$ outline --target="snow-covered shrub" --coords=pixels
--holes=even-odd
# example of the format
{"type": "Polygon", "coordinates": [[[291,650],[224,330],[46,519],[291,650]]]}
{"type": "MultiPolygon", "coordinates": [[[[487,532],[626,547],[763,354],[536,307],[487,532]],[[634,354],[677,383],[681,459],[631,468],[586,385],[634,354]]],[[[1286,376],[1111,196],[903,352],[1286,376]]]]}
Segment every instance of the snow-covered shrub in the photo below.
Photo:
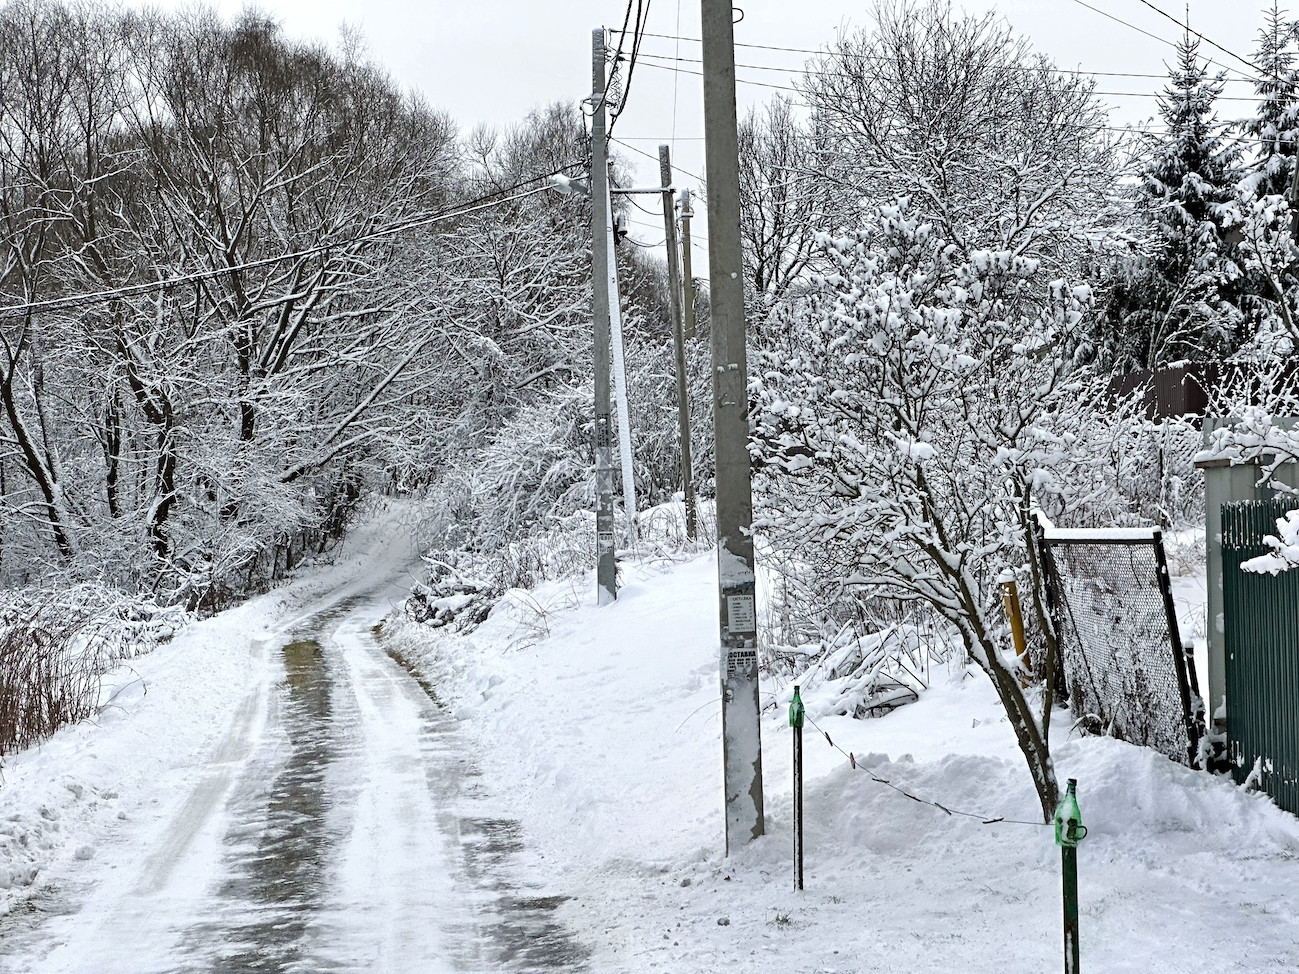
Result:
{"type": "Polygon", "coordinates": [[[764,480],[758,525],[772,547],[788,553],[844,591],[927,605],[953,629],[971,659],[990,677],[1012,722],[1047,816],[1055,809],[1056,785],[1047,742],[1052,691],[1044,686],[1041,716],[1034,714],[1020,682],[997,584],[1005,577],[1020,578],[1028,617],[1050,637],[1043,671],[1050,672],[1055,642],[1030,538],[1035,508],[1065,522],[1090,509],[1115,509],[1114,444],[1126,421],[1104,397],[1103,383],[1073,361],[1070,350],[1092,300],[1088,287],[1037,280],[1037,263],[1008,252],[975,251],[966,259],[900,202],[873,212],[870,230],[820,239],[833,268],[801,304],[786,313],[782,338],[759,357],[751,391],[758,401],[758,420],[753,447],[764,480]]]}
{"type": "Polygon", "coordinates": [[[403,604],[404,614],[415,622],[434,628],[453,627],[460,630],[473,629],[486,617],[501,591],[488,582],[464,574],[451,564],[427,558],[428,579],[414,584],[410,595],[403,604]]]}
{"type": "Polygon", "coordinates": [[[594,395],[588,385],[563,389],[550,399],[519,411],[488,445],[463,457],[455,466],[447,469],[427,497],[423,542],[434,551],[472,550],[493,553],[531,534],[540,533],[563,518],[590,505],[591,427],[590,413],[594,395]]]}
{"type": "MultiPolygon", "coordinates": [[[[1193,459],[1199,448],[1201,433],[1189,419],[1173,417],[1155,420],[1140,420],[1135,417],[1126,426],[1126,435],[1113,441],[1111,461],[1115,474],[1120,506],[1116,509],[1099,506],[1080,512],[1071,525],[1077,527],[1110,527],[1120,520],[1158,524],[1164,527],[1178,527],[1203,524],[1204,504],[1204,480],[1194,466],[1193,459]]],[[[1127,404],[1119,404],[1119,412],[1125,411],[1127,404]]]]}
{"type": "Polygon", "coordinates": [[[49,737],[61,726],[91,716],[99,705],[100,676],[120,661],[145,652],[174,635],[190,618],[180,610],[160,606],[97,586],[81,584],[58,590],[9,590],[0,597],[0,754],[21,749],[49,737]]]}
{"type": "Polygon", "coordinates": [[[824,687],[820,697],[832,701],[826,712],[863,718],[879,716],[914,700],[931,685],[934,667],[949,663],[956,641],[950,628],[919,607],[881,601],[881,608],[889,604],[897,616],[907,620],[891,624],[881,620],[868,623],[862,620],[843,625],[837,633],[812,645],[800,647],[768,647],[768,656],[783,663],[792,681],[807,690],[824,687]]]}

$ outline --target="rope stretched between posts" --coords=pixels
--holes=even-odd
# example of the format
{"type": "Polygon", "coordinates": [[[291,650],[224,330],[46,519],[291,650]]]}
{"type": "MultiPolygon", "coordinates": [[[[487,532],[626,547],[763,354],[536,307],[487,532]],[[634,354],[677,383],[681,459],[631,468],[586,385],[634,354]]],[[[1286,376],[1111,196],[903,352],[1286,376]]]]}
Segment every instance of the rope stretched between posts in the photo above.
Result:
{"type": "Polygon", "coordinates": [[[830,746],[845,756],[854,770],[861,770],[874,782],[885,786],[915,802],[934,807],[951,816],[960,816],[974,819],[985,825],[1004,824],[1016,824],[1048,828],[1052,827],[1049,823],[1008,818],[1004,816],[990,816],[952,808],[938,802],[919,797],[896,785],[857,762],[853,753],[845,750],[834,742],[829,733],[822,729],[810,715],[805,715],[807,720],[826,740],[830,746]]]}

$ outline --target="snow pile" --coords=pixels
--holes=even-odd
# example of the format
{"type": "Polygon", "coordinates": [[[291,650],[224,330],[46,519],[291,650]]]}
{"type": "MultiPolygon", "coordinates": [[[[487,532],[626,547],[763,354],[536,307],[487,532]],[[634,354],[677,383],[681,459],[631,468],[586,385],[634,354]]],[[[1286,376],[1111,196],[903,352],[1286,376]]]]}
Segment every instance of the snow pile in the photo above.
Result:
{"type": "MultiPolygon", "coordinates": [[[[389,619],[387,637],[423,670],[471,740],[488,786],[508,796],[557,881],[574,896],[562,915],[595,949],[593,971],[760,971],[1042,971],[1059,967],[1059,855],[1040,817],[1028,773],[987,679],[952,665],[938,672],[919,702],[872,721],[834,715],[832,686],[812,690],[805,738],[806,892],[791,889],[791,735],[785,713],[792,689],[764,679],[764,769],[768,836],[726,858],[723,853],[715,561],[704,556],[661,575],[625,563],[625,585],[613,606],[595,608],[591,579],[511,594],[474,633],[435,639],[408,621],[389,619]],[[870,779],[872,774],[908,793],[971,817],[922,804],[870,779]]],[[[1299,821],[1228,781],[1183,768],[1150,751],[1107,739],[1065,740],[1069,720],[1061,713],[1055,728],[1057,773],[1076,778],[1089,835],[1080,852],[1083,952],[1089,967],[1109,971],[1218,971],[1249,955],[1283,967],[1299,965],[1299,821]]]]}
{"type": "MultiPolygon", "coordinates": [[[[104,673],[95,717],[64,728],[46,742],[0,761],[0,916],[41,891],[41,877],[55,865],[95,859],[99,845],[125,826],[152,822],[160,830],[196,790],[197,783],[247,738],[249,701],[267,688],[275,671],[268,649],[281,629],[364,586],[388,565],[415,561],[410,545],[391,540],[405,534],[412,506],[385,502],[368,523],[358,526],[330,567],[317,567],[277,591],[175,632],[169,643],[104,673]]],[[[139,850],[163,855],[167,850],[139,850]]]]}
{"type": "Polygon", "coordinates": [[[268,599],[262,599],[216,619],[194,624],[161,649],[110,672],[104,679],[101,705],[95,718],[64,729],[48,742],[5,759],[0,797],[0,914],[7,911],[52,861],[68,858],[89,859],[95,855],[94,837],[110,833],[115,822],[138,816],[159,816],[171,797],[184,794],[207,753],[215,748],[228,718],[250,687],[263,681],[265,658],[256,639],[263,634],[268,599]]]}

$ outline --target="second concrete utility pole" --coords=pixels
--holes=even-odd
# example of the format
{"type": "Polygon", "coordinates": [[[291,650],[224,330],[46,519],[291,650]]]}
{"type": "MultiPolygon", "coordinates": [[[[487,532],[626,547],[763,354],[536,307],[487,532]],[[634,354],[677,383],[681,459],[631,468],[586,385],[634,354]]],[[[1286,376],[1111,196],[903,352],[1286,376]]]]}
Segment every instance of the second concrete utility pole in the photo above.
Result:
{"type": "Polygon", "coordinates": [[[680,465],[687,538],[692,541],[697,538],[697,518],[694,489],[690,421],[683,318],[683,298],[676,230],[675,209],[669,146],[661,144],[659,148],[660,174],[666,243],[670,301],[675,357],[680,453],[680,465]]]}

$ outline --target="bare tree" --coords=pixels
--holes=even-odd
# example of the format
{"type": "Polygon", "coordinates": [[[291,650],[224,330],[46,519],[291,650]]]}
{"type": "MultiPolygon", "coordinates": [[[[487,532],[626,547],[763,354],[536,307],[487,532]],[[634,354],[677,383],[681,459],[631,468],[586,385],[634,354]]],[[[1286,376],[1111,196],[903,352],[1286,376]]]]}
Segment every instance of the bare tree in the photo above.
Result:
{"type": "Polygon", "coordinates": [[[815,254],[815,233],[826,223],[832,194],[828,183],[817,171],[815,146],[796,117],[793,102],[778,96],[762,108],[752,108],[739,127],[741,230],[747,281],[766,308],[773,304],[805,273],[815,254]]]}
{"type": "Polygon", "coordinates": [[[1078,73],[1059,73],[1047,58],[1035,54],[993,12],[970,17],[953,11],[950,0],[882,0],[875,8],[876,27],[843,36],[815,63],[802,84],[813,113],[812,130],[822,156],[816,169],[837,186],[839,226],[855,226],[860,199],[880,201],[903,197],[965,256],[981,248],[1005,250],[1065,268],[1078,257],[1077,244],[1105,223],[1116,168],[1104,130],[1107,116],[1094,94],[1094,80],[1078,73]]]}

